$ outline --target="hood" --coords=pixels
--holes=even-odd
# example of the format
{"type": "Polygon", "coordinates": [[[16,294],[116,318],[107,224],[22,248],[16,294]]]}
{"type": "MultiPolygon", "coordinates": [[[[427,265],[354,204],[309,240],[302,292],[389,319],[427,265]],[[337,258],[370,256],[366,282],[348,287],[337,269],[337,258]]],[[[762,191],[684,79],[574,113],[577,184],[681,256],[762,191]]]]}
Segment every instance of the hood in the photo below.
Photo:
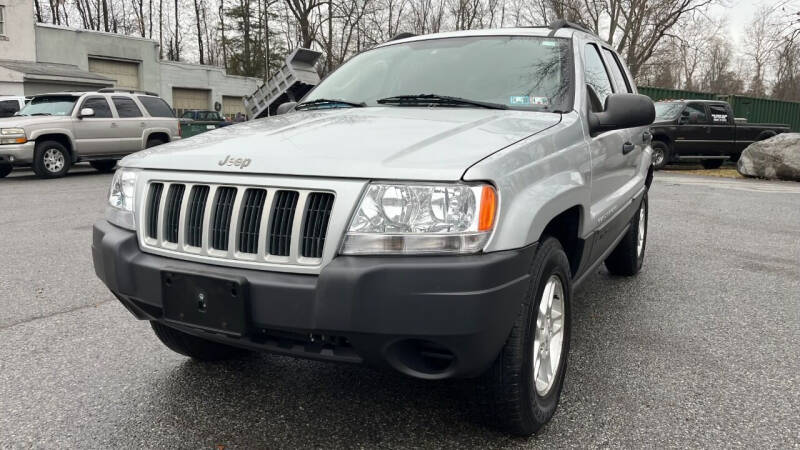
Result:
{"type": "Polygon", "coordinates": [[[13,116],[0,119],[0,128],[13,128],[30,126],[42,123],[52,123],[55,121],[71,120],[71,116],[13,116]]]}
{"type": "Polygon", "coordinates": [[[308,176],[364,178],[371,179],[458,180],[471,165],[506,146],[556,125],[560,120],[560,114],[537,112],[460,108],[367,107],[304,111],[233,125],[130,155],[122,161],[121,166],[138,168],[308,176]]]}

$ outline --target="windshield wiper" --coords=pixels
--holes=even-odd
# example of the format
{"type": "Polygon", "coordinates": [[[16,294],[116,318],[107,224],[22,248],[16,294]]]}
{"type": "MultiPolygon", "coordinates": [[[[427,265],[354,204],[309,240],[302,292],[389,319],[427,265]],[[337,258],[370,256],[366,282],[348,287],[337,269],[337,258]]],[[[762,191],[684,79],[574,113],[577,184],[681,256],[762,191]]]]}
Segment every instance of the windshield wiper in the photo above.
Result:
{"type": "Polygon", "coordinates": [[[48,116],[52,115],[51,113],[41,112],[37,113],[34,113],[30,115],[32,116],[48,116]]]}
{"type": "Polygon", "coordinates": [[[353,102],[337,99],[317,99],[309,101],[300,103],[296,105],[295,109],[304,109],[308,107],[330,105],[343,105],[351,107],[364,107],[367,105],[362,102],[353,102]]]}
{"type": "Polygon", "coordinates": [[[505,105],[501,104],[468,99],[457,97],[448,96],[433,94],[418,94],[414,95],[401,95],[389,97],[377,100],[377,103],[402,106],[405,105],[433,105],[437,106],[456,105],[465,105],[474,106],[491,109],[499,109],[504,110],[509,108],[505,105]]]}

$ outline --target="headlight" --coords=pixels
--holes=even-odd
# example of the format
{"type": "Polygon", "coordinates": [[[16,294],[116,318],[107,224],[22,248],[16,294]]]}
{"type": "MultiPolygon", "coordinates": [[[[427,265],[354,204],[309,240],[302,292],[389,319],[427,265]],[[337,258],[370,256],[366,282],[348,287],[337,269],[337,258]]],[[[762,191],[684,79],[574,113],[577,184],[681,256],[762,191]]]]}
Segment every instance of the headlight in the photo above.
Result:
{"type": "Polygon", "coordinates": [[[120,169],[115,172],[109,193],[109,206],[106,211],[106,217],[109,222],[121,227],[133,230],[135,229],[135,223],[133,214],[137,173],[138,172],[126,169],[120,169]]]}
{"type": "Polygon", "coordinates": [[[24,129],[20,128],[2,128],[0,131],[0,145],[7,144],[23,144],[27,142],[25,134],[24,129]],[[15,136],[13,137],[4,137],[6,136],[15,136]]]}
{"type": "Polygon", "coordinates": [[[442,184],[411,184],[375,183],[368,187],[352,220],[342,245],[341,254],[475,253],[482,250],[487,242],[493,229],[497,205],[497,196],[494,188],[488,185],[442,184]]]}

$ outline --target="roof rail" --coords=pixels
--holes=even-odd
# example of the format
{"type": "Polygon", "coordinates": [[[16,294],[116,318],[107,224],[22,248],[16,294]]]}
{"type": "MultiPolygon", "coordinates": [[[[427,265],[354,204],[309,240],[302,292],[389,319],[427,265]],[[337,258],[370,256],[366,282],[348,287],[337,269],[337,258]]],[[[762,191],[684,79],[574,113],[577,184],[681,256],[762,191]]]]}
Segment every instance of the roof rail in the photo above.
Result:
{"type": "Polygon", "coordinates": [[[388,40],[387,42],[409,38],[417,36],[416,34],[408,32],[400,32],[388,40]]]}
{"type": "Polygon", "coordinates": [[[113,93],[118,92],[134,94],[142,94],[147,95],[158,96],[158,94],[153,92],[141,90],[126,88],[103,88],[96,91],[102,93],[113,93]]]}
{"type": "Polygon", "coordinates": [[[563,19],[557,19],[547,26],[552,30],[549,35],[551,38],[559,29],[566,28],[572,29],[580,31],[596,36],[595,33],[580,25],[563,19]]]}

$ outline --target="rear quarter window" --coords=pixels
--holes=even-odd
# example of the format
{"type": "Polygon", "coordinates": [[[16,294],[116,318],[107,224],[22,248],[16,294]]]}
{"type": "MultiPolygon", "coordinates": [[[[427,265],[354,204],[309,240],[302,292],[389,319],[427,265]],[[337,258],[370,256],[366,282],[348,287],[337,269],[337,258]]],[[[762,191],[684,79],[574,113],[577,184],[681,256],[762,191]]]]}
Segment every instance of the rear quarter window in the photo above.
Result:
{"type": "Polygon", "coordinates": [[[172,110],[166,102],[162,98],[147,96],[139,96],[138,99],[152,117],[157,117],[174,118],[175,116],[172,110]]]}

